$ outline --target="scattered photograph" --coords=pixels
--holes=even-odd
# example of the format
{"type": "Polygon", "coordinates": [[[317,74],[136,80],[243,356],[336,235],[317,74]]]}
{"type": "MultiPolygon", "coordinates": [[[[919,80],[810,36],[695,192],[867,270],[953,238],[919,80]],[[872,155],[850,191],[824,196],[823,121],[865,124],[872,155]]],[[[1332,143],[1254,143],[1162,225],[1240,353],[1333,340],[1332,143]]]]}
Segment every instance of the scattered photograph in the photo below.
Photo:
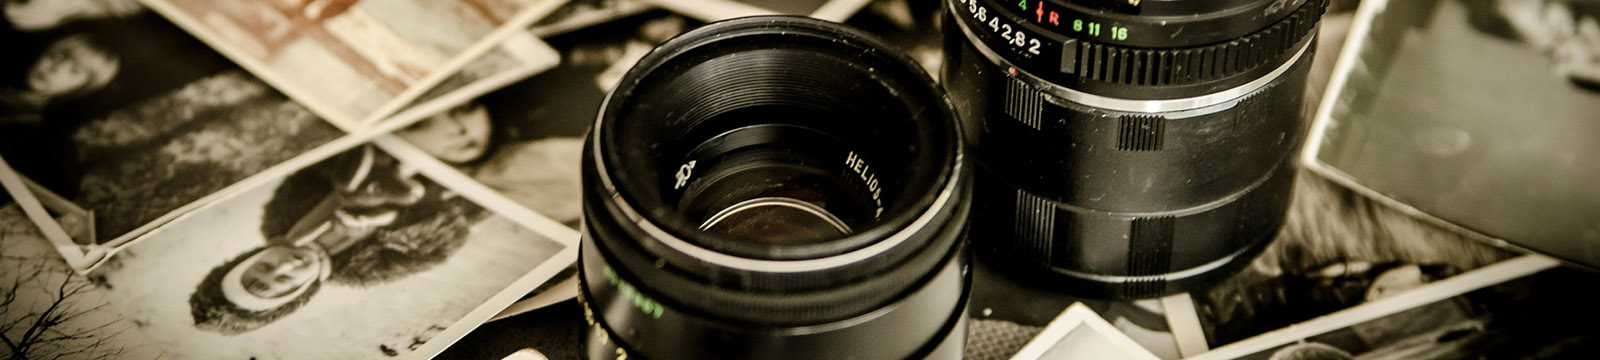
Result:
{"type": "Polygon", "coordinates": [[[1089,298],[1073,295],[1069,289],[1053,289],[1041,286],[1037,281],[1007,273],[1003,269],[995,267],[995,259],[988,256],[975,256],[971,268],[973,284],[969,302],[969,321],[964,358],[974,360],[996,360],[1011,359],[1056,321],[1071,306],[1082,306],[1107,323],[1119,334],[1135,343],[1144,351],[1162,359],[1177,359],[1183,357],[1179,347],[1180,335],[1173,326],[1172,312],[1158,299],[1119,301],[1089,298]]]}
{"type": "Polygon", "coordinates": [[[685,14],[705,22],[709,22],[739,17],[761,15],[802,15],[837,22],[842,22],[866,5],[871,0],[642,0],[647,2],[685,14]]]}
{"type": "Polygon", "coordinates": [[[110,302],[134,323],[169,358],[324,358],[351,359],[433,355],[568,265],[575,253],[574,240],[547,234],[480,202],[486,195],[442,185],[431,169],[409,164],[372,145],[364,144],[201,208],[140,238],[90,273],[90,278],[105,289],[110,302]]]}
{"type": "Polygon", "coordinates": [[[1441,223],[1593,268],[1600,268],[1600,188],[1591,180],[1600,177],[1600,163],[1589,159],[1600,147],[1600,47],[1600,5],[1592,1],[1536,0],[1365,1],[1353,27],[1367,31],[1352,34],[1317,116],[1304,159],[1310,169],[1394,207],[1441,223]]]}
{"type": "Polygon", "coordinates": [[[529,31],[540,38],[547,38],[568,32],[636,14],[653,9],[655,7],[640,0],[569,0],[547,16],[537,22],[529,31]]]}
{"type": "MultiPolygon", "coordinates": [[[[10,75],[0,88],[0,100],[6,104],[0,120],[0,151],[16,171],[53,193],[93,213],[94,236],[73,238],[80,246],[118,244],[153,224],[170,219],[182,207],[342,135],[340,131],[244,71],[159,16],[142,8],[97,14],[93,2],[64,2],[62,6],[95,15],[71,15],[49,27],[9,28],[2,35],[13,53],[0,59],[0,70],[10,75]]],[[[35,1],[5,7],[9,15],[38,4],[55,3],[35,1]]]]}
{"type": "Polygon", "coordinates": [[[1600,354],[1600,330],[1585,325],[1600,321],[1600,308],[1593,307],[1593,290],[1572,284],[1590,284],[1600,281],[1600,275],[1572,268],[1554,268],[1531,275],[1444,299],[1423,304],[1385,316],[1304,337],[1287,338],[1278,346],[1236,358],[1243,359],[1554,359],[1595,358],[1600,354]]]}
{"type": "Polygon", "coordinates": [[[488,187],[538,213],[574,229],[578,227],[581,212],[579,166],[583,140],[606,94],[635,62],[656,45],[699,24],[678,15],[658,10],[551,37],[546,40],[562,53],[563,59],[557,67],[431,116],[395,131],[395,135],[488,187]]]}
{"type": "Polygon", "coordinates": [[[325,118],[348,130],[361,128],[399,109],[511,34],[522,31],[535,20],[558,7],[562,0],[398,0],[390,1],[312,0],[271,1],[259,0],[220,2],[201,0],[145,0],[153,8],[325,118]]]}
{"type": "Polygon", "coordinates": [[[1322,178],[1308,174],[1297,176],[1296,193],[1285,226],[1265,251],[1240,273],[1208,289],[1192,294],[1198,316],[1210,346],[1218,347],[1270,331],[1397,294],[1511,258],[1516,254],[1397,211],[1322,178]]]}
{"type": "Polygon", "coordinates": [[[407,123],[491,91],[555,66],[560,61],[560,55],[552,48],[529,32],[518,32],[513,35],[422,94],[404,109],[383,121],[407,123]]]}
{"type": "Polygon", "coordinates": [[[1160,359],[1120,332],[1103,318],[1082,304],[1078,303],[1070,306],[1058,316],[1038,335],[1018,352],[1012,359],[1032,360],[1037,359],[1102,359],[1155,360],[1160,359]]]}
{"type": "Polygon", "coordinates": [[[0,359],[159,359],[162,355],[136,328],[106,301],[105,292],[64,262],[44,236],[24,214],[18,205],[0,191],[0,300],[0,338],[4,338],[5,347],[0,347],[0,359]]]}

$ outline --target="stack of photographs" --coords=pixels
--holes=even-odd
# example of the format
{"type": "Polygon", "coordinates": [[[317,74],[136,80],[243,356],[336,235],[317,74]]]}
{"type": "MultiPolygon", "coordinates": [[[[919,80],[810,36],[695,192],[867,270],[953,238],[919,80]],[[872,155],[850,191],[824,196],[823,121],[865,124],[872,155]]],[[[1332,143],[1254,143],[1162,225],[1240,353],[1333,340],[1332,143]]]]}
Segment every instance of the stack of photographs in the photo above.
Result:
{"type": "MultiPolygon", "coordinates": [[[[757,14],[805,15],[848,24],[885,38],[937,75],[943,59],[938,2],[902,0],[273,0],[91,0],[7,2],[0,36],[13,50],[0,64],[10,75],[0,87],[0,246],[1,335],[22,346],[0,350],[0,358],[417,358],[524,359],[581,357],[584,326],[573,267],[581,217],[579,164],[584,136],[610,90],[633,64],[663,41],[712,21],[757,14]]],[[[1052,358],[1072,354],[1109,358],[1316,358],[1515,357],[1594,352],[1595,332],[1543,327],[1553,319],[1598,320],[1568,284],[1600,280],[1539,255],[1527,255],[1357,195],[1339,183],[1302,173],[1289,220],[1275,243],[1244,272],[1206,291],[1141,301],[1087,300],[1001,274],[983,258],[974,262],[967,359],[1052,358]]],[[[1490,0],[1439,0],[1471,7],[1490,0]]]]}

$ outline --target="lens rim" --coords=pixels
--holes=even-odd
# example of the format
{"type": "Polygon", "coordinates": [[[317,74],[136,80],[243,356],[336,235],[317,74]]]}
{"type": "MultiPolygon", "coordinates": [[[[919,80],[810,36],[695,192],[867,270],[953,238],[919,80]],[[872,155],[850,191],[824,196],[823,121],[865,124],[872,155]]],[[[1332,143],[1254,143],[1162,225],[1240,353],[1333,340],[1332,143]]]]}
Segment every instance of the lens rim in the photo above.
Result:
{"type": "MultiPolygon", "coordinates": [[[[623,77],[617,89],[608,95],[593,127],[590,151],[599,154],[594,161],[598,179],[610,195],[603,207],[671,251],[723,267],[761,273],[799,273],[837,268],[867,261],[915,236],[918,229],[928,226],[948,204],[964,181],[955,181],[966,166],[961,150],[964,146],[954,109],[942,90],[916,62],[900,52],[879,50],[894,48],[856,30],[809,18],[773,16],[744,18],[711,24],[668,41],[646,56],[623,77]],[[642,202],[630,190],[618,183],[629,183],[627,169],[613,156],[616,141],[609,131],[614,131],[635,92],[633,88],[653,72],[698,49],[723,41],[762,36],[806,37],[826,40],[844,49],[860,51],[863,58],[903,65],[904,73],[896,77],[912,90],[922,91],[939,102],[917,110],[932,111],[926,118],[951,121],[950,129],[937,129],[925,136],[939,136],[945,139],[931,139],[945,145],[935,149],[921,148],[918,152],[939,151],[931,157],[939,163],[929,167],[938,177],[927,183],[938,187],[914,198],[898,200],[904,205],[889,209],[877,223],[840,239],[802,246],[811,248],[810,256],[786,259],[774,259],[730,253],[688,241],[686,237],[717,238],[692,226],[673,221],[667,216],[639,211],[636,205],[642,202]]],[[[723,239],[728,243],[744,243],[723,239]]]]}

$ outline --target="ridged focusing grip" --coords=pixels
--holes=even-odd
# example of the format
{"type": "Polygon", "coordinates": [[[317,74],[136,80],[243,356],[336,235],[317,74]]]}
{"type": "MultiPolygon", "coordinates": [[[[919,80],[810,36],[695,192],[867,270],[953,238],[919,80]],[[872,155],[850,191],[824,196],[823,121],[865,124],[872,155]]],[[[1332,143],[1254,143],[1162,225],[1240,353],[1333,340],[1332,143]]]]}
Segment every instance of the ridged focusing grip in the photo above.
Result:
{"type": "Polygon", "coordinates": [[[1075,74],[1083,79],[1117,84],[1143,86],[1161,86],[1203,83],[1233,76],[1266,66],[1281,64],[1290,53],[1298,50],[1303,40],[1314,31],[1327,3],[1327,0],[1315,0],[1306,4],[1284,19],[1258,32],[1230,41],[1202,47],[1174,49],[1151,49],[1127,47],[1088,41],[1069,40],[1063,48],[1063,62],[1062,71],[1075,74]]]}

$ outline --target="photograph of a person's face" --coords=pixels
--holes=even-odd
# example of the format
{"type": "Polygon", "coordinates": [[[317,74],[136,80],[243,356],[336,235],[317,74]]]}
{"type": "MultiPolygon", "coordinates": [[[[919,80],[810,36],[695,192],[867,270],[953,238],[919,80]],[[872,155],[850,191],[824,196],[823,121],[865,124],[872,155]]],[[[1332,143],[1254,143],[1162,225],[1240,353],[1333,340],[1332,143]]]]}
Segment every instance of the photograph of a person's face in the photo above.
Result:
{"type": "Polygon", "coordinates": [[[418,148],[505,196],[550,219],[576,230],[581,217],[579,163],[585,131],[594,118],[606,92],[635,61],[656,45],[700,23],[664,10],[654,10],[555,35],[547,39],[563,56],[562,63],[554,68],[426,118],[395,131],[396,135],[418,148]]]}
{"type": "MultiPolygon", "coordinates": [[[[416,350],[472,312],[488,316],[500,308],[480,309],[491,298],[505,298],[502,307],[538,284],[514,287],[564,248],[566,244],[491,211],[372,145],[359,146],[201,209],[131,244],[89,275],[107,287],[107,297],[169,356],[180,358],[387,358],[416,350]]],[[[544,277],[554,275],[556,265],[544,277]]]]}
{"type": "MultiPolygon", "coordinates": [[[[263,82],[243,71],[202,43],[154,13],[140,9],[103,16],[72,16],[47,30],[0,32],[11,53],[0,62],[0,72],[8,75],[0,85],[0,151],[19,173],[43,186],[49,192],[93,213],[94,237],[74,237],[69,244],[113,248],[192,203],[338,137],[341,132],[263,82]]],[[[56,6],[93,6],[99,2],[65,1],[56,6]]],[[[85,250],[76,255],[89,256],[96,250],[85,250]]],[[[65,252],[73,247],[58,243],[65,252]]]]}

